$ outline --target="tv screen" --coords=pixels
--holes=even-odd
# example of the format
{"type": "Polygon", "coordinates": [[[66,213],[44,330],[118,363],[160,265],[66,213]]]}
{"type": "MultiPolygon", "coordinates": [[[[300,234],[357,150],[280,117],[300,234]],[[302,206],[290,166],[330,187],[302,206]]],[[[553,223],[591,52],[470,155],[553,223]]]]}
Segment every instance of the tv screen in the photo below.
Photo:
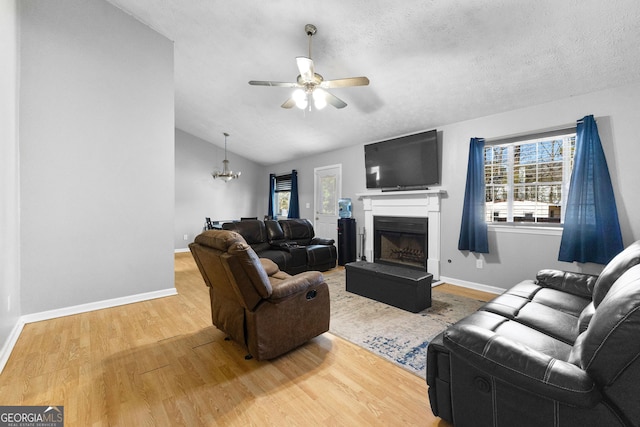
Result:
{"type": "Polygon", "coordinates": [[[436,129],[425,132],[366,145],[364,146],[366,175],[366,185],[368,189],[399,190],[417,189],[439,183],[439,164],[437,134],[436,129]]]}

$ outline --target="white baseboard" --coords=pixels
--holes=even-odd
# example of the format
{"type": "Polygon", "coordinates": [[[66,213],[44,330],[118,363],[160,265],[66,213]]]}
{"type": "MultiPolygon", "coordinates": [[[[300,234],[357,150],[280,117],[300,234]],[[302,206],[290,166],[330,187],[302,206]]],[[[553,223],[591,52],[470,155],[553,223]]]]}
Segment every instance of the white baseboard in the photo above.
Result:
{"type": "Polygon", "coordinates": [[[5,366],[25,324],[61,317],[72,315],[139,302],[170,296],[177,295],[177,290],[173,288],[132,295],[128,296],[84,304],[36,313],[21,316],[12,330],[8,338],[0,351],[0,374],[5,366]]]}
{"type": "Polygon", "coordinates": [[[440,276],[440,282],[447,283],[458,286],[472,289],[495,294],[499,295],[505,292],[507,290],[499,287],[491,286],[473,282],[442,276],[440,276]]]}
{"type": "Polygon", "coordinates": [[[183,248],[179,249],[175,249],[174,252],[175,253],[179,253],[188,252],[191,250],[188,248],[183,248]]]}
{"type": "Polygon", "coordinates": [[[20,317],[12,329],[7,339],[4,344],[0,350],[0,372],[1,374],[5,366],[8,361],[13,349],[15,346],[24,327],[25,323],[20,317]]]}
{"type": "Polygon", "coordinates": [[[175,288],[168,289],[133,295],[123,297],[100,301],[58,309],[25,315],[21,317],[25,324],[45,320],[72,315],[108,308],[149,300],[174,295],[178,294],[175,288]]]}

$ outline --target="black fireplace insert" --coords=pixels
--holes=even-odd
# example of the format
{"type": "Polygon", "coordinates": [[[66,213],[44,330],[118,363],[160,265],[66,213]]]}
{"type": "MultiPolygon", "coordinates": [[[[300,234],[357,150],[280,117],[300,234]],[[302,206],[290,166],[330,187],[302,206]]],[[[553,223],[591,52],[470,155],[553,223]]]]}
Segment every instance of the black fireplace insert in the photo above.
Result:
{"type": "Polygon", "coordinates": [[[428,218],[385,216],[374,216],[374,262],[379,263],[400,266],[426,271],[426,261],[428,257],[428,218]]]}

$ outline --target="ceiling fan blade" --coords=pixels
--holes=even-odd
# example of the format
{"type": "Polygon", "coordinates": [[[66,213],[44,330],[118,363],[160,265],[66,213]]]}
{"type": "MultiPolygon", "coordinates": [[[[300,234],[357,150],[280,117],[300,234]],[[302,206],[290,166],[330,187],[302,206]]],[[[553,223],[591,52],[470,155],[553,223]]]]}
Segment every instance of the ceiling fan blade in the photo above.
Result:
{"type": "Polygon", "coordinates": [[[305,57],[297,57],[296,59],[298,68],[303,82],[310,82],[314,81],[315,76],[313,60],[309,58],[305,57]]]}
{"type": "Polygon", "coordinates": [[[314,92],[319,92],[324,95],[326,102],[339,109],[346,107],[347,105],[346,103],[334,95],[329,92],[317,87],[314,90],[314,92]]]}
{"type": "Polygon", "coordinates": [[[301,86],[298,83],[294,82],[285,82],[263,81],[255,81],[253,80],[248,82],[251,85],[278,87],[285,87],[296,88],[301,86]]]}
{"type": "Polygon", "coordinates": [[[296,105],[296,101],[292,98],[290,98],[284,102],[281,106],[283,108],[290,109],[294,106],[296,105]]]}
{"type": "Polygon", "coordinates": [[[347,78],[331,80],[325,80],[320,83],[320,87],[325,88],[337,88],[355,86],[365,86],[369,84],[369,79],[366,77],[350,77],[352,78],[347,78]]]}

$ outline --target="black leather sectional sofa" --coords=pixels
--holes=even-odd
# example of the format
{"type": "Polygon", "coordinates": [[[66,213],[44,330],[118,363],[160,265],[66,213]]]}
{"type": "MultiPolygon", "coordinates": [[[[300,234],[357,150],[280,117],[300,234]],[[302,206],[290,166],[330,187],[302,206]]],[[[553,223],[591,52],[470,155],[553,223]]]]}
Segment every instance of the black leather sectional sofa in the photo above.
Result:
{"type": "Polygon", "coordinates": [[[325,271],[335,267],[337,259],[337,250],[333,239],[320,238],[315,236],[313,225],[306,219],[289,219],[285,220],[246,220],[234,222],[227,222],[222,225],[223,229],[238,232],[260,257],[270,259],[276,263],[281,270],[293,275],[309,270],[325,271]]]}
{"type": "Polygon", "coordinates": [[[458,427],[471,426],[640,426],[640,240],[616,256],[597,276],[553,270],[539,271],[536,279],[521,282],[436,337],[428,346],[426,380],[429,386],[428,393],[433,413],[458,427]]]}

